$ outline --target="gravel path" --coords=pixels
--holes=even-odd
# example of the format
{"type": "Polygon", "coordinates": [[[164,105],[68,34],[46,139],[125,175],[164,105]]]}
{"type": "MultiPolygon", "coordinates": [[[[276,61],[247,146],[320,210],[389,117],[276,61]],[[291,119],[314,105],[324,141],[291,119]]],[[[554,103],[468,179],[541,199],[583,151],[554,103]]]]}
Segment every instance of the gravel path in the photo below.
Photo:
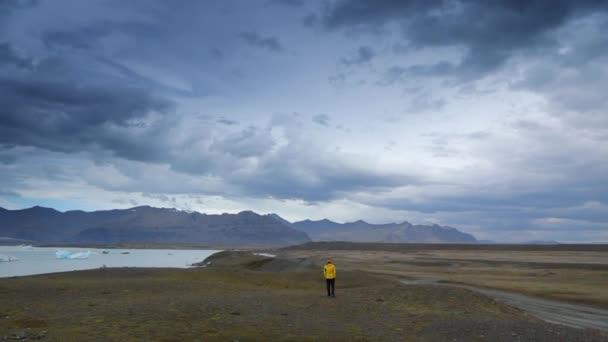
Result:
{"type": "Polygon", "coordinates": [[[536,298],[516,293],[465,285],[440,282],[437,278],[428,280],[402,280],[401,282],[405,284],[416,285],[438,285],[462,288],[481,293],[502,302],[528,312],[538,318],[551,323],[555,323],[577,328],[584,328],[608,331],[608,310],[579,305],[565,303],[551,300],[536,298]]]}

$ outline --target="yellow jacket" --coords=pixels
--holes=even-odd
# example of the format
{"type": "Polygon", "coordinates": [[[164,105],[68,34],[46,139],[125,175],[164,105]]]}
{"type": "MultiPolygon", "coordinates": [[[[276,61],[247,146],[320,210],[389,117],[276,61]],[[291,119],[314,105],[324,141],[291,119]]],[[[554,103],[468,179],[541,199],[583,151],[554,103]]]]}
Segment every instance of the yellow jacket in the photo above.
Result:
{"type": "Polygon", "coordinates": [[[335,264],[329,263],[324,266],[323,273],[326,279],[335,279],[336,277],[336,269],[334,265],[335,264]]]}

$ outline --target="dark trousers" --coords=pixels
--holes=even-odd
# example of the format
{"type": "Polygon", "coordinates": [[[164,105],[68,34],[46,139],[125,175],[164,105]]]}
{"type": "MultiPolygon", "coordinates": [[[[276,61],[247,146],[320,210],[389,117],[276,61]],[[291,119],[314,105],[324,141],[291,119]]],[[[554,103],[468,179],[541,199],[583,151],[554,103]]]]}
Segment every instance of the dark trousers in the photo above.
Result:
{"type": "Polygon", "coordinates": [[[334,296],[335,294],[335,278],[333,279],[326,279],[327,292],[328,296],[334,296]]]}

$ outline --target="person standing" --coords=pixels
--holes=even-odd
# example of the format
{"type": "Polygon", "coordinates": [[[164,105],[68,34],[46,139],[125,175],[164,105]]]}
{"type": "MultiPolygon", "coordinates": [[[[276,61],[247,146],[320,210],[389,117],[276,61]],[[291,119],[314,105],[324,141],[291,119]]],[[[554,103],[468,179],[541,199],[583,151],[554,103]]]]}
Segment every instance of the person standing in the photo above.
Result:
{"type": "Polygon", "coordinates": [[[336,272],[336,268],[332,261],[332,259],[328,259],[326,265],[324,266],[323,273],[326,280],[327,292],[328,297],[331,296],[331,297],[335,297],[335,286],[336,272]]]}

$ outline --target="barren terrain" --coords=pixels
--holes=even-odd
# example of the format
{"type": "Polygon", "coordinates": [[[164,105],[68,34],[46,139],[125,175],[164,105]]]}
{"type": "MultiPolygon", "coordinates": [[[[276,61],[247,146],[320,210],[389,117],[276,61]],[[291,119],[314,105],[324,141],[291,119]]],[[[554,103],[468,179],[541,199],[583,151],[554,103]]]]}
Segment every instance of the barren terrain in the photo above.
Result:
{"type": "MultiPolygon", "coordinates": [[[[408,341],[607,341],[608,336],[599,330],[579,329],[547,323],[520,310],[468,289],[429,285],[406,285],[398,281],[410,267],[405,264],[388,262],[383,252],[375,253],[346,251],[332,254],[338,265],[337,298],[326,298],[320,267],[327,252],[317,251],[279,251],[279,258],[266,258],[246,252],[224,252],[211,257],[209,267],[189,269],[151,269],[117,268],[0,279],[0,338],[22,336],[41,337],[49,341],[140,341],[202,341],[317,340],[346,341],[359,340],[408,341]],[[360,270],[376,264],[372,272],[360,270]],[[392,268],[400,264],[401,271],[392,268]],[[387,274],[381,274],[386,266],[387,274]]],[[[408,275],[424,274],[418,270],[408,275]]]]}

